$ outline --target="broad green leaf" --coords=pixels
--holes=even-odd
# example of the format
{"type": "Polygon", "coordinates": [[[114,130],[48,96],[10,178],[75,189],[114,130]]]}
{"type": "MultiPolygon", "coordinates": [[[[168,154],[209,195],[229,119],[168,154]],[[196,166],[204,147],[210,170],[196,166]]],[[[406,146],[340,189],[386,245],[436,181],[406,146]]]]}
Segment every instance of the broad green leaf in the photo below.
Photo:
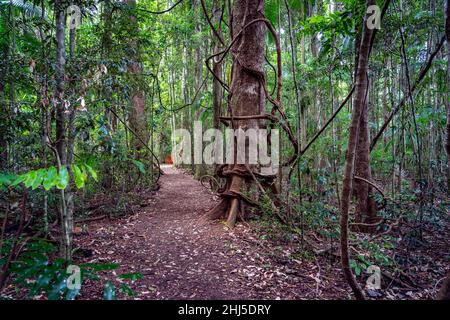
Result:
{"type": "Polygon", "coordinates": [[[86,263],[81,265],[81,267],[85,268],[89,268],[95,271],[113,270],[118,268],[120,265],[117,263],[86,263]]]}
{"type": "Polygon", "coordinates": [[[120,275],[119,276],[120,279],[134,280],[138,280],[143,278],[143,275],[141,273],[137,272],[133,273],[128,273],[120,275]]]}
{"type": "Polygon", "coordinates": [[[43,183],[44,189],[48,191],[49,190],[58,183],[58,176],[56,167],[53,167],[53,166],[48,169],[47,168],[46,174],[43,180],[43,183]]]}
{"type": "Polygon", "coordinates": [[[133,162],[137,167],[141,173],[145,173],[145,165],[141,162],[137,160],[132,159],[133,162]]]}
{"type": "Polygon", "coordinates": [[[37,171],[34,171],[34,170],[24,174],[25,176],[25,178],[23,182],[26,188],[30,188],[33,184],[34,182],[37,178],[37,171]]]}
{"type": "Polygon", "coordinates": [[[32,184],[32,190],[34,190],[43,184],[42,183],[44,177],[46,173],[46,169],[39,169],[37,172],[36,178],[32,184]]]}
{"type": "Polygon", "coordinates": [[[97,180],[98,182],[98,179],[97,172],[93,170],[94,169],[90,166],[86,164],[85,165],[85,166],[90,174],[96,182],[97,180]]]}
{"type": "Polygon", "coordinates": [[[0,173],[0,187],[4,186],[8,186],[17,179],[17,176],[13,174],[7,173],[0,173]]]}
{"type": "Polygon", "coordinates": [[[57,188],[60,189],[65,189],[67,186],[69,182],[69,175],[68,171],[66,167],[62,167],[59,172],[58,177],[57,188]]]}
{"type": "Polygon", "coordinates": [[[75,183],[77,188],[81,188],[85,185],[85,181],[84,176],[81,170],[77,165],[74,165],[72,166],[75,183]]]}
{"type": "Polygon", "coordinates": [[[16,186],[21,183],[23,182],[26,177],[25,175],[19,175],[11,184],[11,186],[16,186]]]}

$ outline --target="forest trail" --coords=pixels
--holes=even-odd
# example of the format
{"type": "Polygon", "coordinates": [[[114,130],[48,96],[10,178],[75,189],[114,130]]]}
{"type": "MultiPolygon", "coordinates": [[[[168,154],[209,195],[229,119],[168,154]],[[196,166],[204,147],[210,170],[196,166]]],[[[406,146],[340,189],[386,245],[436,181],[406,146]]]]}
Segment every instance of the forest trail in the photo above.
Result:
{"type": "MultiPolygon", "coordinates": [[[[215,204],[213,195],[190,176],[171,166],[163,166],[164,174],[160,179],[161,187],[156,196],[150,198],[146,206],[134,215],[111,222],[105,221],[92,222],[88,226],[88,235],[79,235],[74,242],[82,248],[93,250],[93,256],[82,262],[116,262],[121,265],[117,273],[126,272],[139,272],[144,275],[143,279],[135,281],[132,287],[136,292],[135,299],[257,299],[342,298],[348,297],[346,291],[327,284],[329,280],[343,281],[333,272],[324,279],[320,277],[324,272],[317,263],[301,261],[289,257],[293,254],[288,248],[274,247],[267,241],[259,239],[252,229],[244,224],[238,224],[233,231],[229,231],[222,222],[206,220],[205,213],[215,204]]],[[[96,282],[88,282],[84,298],[101,297],[102,287],[96,282]]]]}

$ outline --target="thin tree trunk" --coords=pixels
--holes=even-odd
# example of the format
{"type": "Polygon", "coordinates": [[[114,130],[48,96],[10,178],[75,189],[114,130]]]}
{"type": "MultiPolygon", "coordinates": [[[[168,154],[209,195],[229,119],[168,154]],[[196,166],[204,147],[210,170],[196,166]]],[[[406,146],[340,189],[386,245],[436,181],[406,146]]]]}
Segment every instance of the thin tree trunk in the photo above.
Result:
{"type": "MultiPolygon", "coordinates": [[[[214,76],[213,81],[213,127],[217,129],[220,127],[220,121],[219,117],[221,116],[222,100],[223,94],[221,84],[214,76]]],[[[212,20],[214,25],[217,25],[220,21],[222,14],[222,8],[219,6],[221,5],[219,1],[213,1],[213,13],[212,20]]],[[[213,71],[216,75],[221,76],[222,72],[222,63],[213,61],[213,71]]],[[[221,44],[219,40],[215,38],[213,52],[215,54],[221,51],[221,44]]],[[[220,37],[222,35],[220,25],[217,31],[220,37]]]]}
{"type": "MultiPolygon", "coordinates": [[[[65,89],[65,67],[66,59],[65,52],[66,48],[65,39],[65,9],[63,1],[57,0],[55,3],[56,29],[57,50],[56,61],[56,98],[57,102],[56,115],[56,156],[57,164],[59,169],[67,165],[67,152],[66,129],[66,104],[64,99],[65,89]]],[[[65,190],[61,190],[61,209],[60,207],[62,231],[61,240],[61,254],[67,261],[71,260],[72,247],[73,211],[71,206],[73,199],[70,190],[70,183],[65,190]]]]}
{"type": "MultiPolygon", "coordinates": [[[[76,134],[75,129],[75,109],[73,103],[70,107],[68,120],[67,123],[67,132],[68,136],[67,143],[67,158],[66,163],[72,182],[74,179],[72,170],[72,166],[74,159],[74,151],[76,134]]],[[[72,241],[72,235],[74,224],[73,218],[75,209],[74,200],[74,193],[72,189],[69,184],[66,190],[65,196],[66,200],[67,215],[68,223],[67,223],[70,236],[70,244],[72,241]]],[[[76,29],[71,27],[69,36],[70,60],[70,64],[74,64],[75,47],[75,43],[76,29]]],[[[70,260],[71,257],[71,252],[67,259],[70,260]]],[[[71,251],[71,244],[70,249],[71,251]]]]}
{"type": "MultiPolygon", "coordinates": [[[[200,45],[196,48],[195,53],[195,91],[197,92],[200,88],[202,84],[202,60],[201,47],[200,45]]],[[[195,173],[194,175],[195,179],[199,179],[206,174],[206,169],[203,159],[201,164],[195,164],[195,173]]],[[[202,114],[206,111],[201,105],[195,114],[195,120],[200,122],[202,114]]],[[[199,24],[196,29],[196,33],[201,33],[201,27],[199,24]]],[[[205,128],[204,124],[202,125],[202,135],[205,128]]],[[[203,143],[202,145],[202,151],[203,149],[203,143]]]]}
{"type": "MultiPolygon", "coordinates": [[[[213,95],[213,128],[218,129],[220,128],[220,117],[222,113],[222,108],[223,90],[221,85],[217,78],[213,77],[212,93],[213,95]]],[[[213,10],[212,21],[214,25],[218,25],[217,32],[220,39],[214,37],[213,46],[213,51],[215,55],[222,50],[222,46],[221,41],[222,35],[221,24],[220,20],[223,13],[223,9],[219,0],[213,1],[213,10]]],[[[213,59],[213,71],[216,76],[221,77],[222,73],[222,62],[217,62],[213,59]]],[[[215,163],[214,173],[216,174],[219,163],[215,163]]],[[[221,150],[215,150],[216,155],[220,154],[221,150]]]]}
{"type": "MultiPolygon", "coordinates": [[[[302,136],[306,137],[306,132],[303,136],[301,131],[306,131],[305,120],[305,112],[302,103],[300,88],[298,83],[296,74],[297,64],[297,54],[296,50],[297,48],[292,28],[292,20],[291,11],[287,0],[284,1],[286,7],[288,18],[289,40],[290,40],[291,58],[292,70],[294,86],[296,100],[297,114],[297,138],[299,142],[300,148],[307,143],[306,138],[304,140],[302,136]]],[[[302,177],[299,164],[297,167],[297,181],[298,185],[297,186],[299,194],[299,199],[300,205],[302,202],[302,177]]],[[[302,236],[302,242],[303,240],[303,210],[301,214],[302,236]]]]}
{"type": "Polygon", "coordinates": [[[55,2],[56,30],[57,49],[56,64],[56,99],[57,103],[56,114],[56,146],[62,166],[66,164],[66,159],[67,155],[66,150],[66,129],[65,131],[66,117],[64,96],[65,84],[64,78],[65,76],[65,64],[66,60],[65,51],[66,47],[65,42],[65,11],[63,5],[63,1],[57,0],[55,2]]]}
{"type": "MultiPolygon", "coordinates": [[[[369,104],[367,100],[363,106],[361,113],[359,128],[358,141],[356,150],[355,169],[355,175],[369,181],[372,181],[372,175],[369,161],[370,147],[368,121],[369,104]]],[[[376,208],[374,200],[370,197],[371,187],[365,182],[358,179],[354,179],[353,184],[356,195],[358,201],[355,214],[355,222],[372,224],[376,218],[376,208]]],[[[373,228],[360,228],[357,230],[368,232],[373,230],[373,228]]]]}
{"type": "MultiPolygon", "coordinates": [[[[72,25],[72,23],[68,23],[71,27],[69,31],[69,54],[71,61],[74,57],[75,45],[75,40],[76,30],[72,25]]],[[[74,4],[72,0],[71,3],[72,6],[74,4]]]]}

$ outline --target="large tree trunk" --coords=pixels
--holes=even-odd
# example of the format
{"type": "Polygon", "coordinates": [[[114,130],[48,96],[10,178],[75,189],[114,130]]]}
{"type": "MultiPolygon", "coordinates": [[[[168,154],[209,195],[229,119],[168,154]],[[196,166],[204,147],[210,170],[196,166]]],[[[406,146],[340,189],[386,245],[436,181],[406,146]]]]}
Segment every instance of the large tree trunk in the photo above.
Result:
{"type": "MultiPolygon", "coordinates": [[[[7,69],[9,64],[8,59],[9,46],[7,44],[2,51],[2,57],[3,62],[0,66],[0,113],[4,118],[8,112],[6,103],[4,89],[5,91],[5,78],[7,73],[7,69]]],[[[8,146],[8,143],[6,138],[7,136],[6,132],[2,131],[0,134],[0,170],[7,171],[8,154],[7,150],[8,146]]]]}
{"type": "MultiPolygon", "coordinates": [[[[447,92],[446,107],[447,120],[446,129],[446,142],[447,164],[447,186],[450,191],[450,94],[447,92]]],[[[447,88],[450,88],[450,0],[447,0],[446,5],[446,24],[445,29],[448,49],[447,52],[447,88]]]]}
{"type": "MultiPolygon", "coordinates": [[[[253,116],[263,114],[265,109],[265,99],[264,88],[260,81],[260,77],[264,71],[263,67],[264,61],[264,48],[266,29],[263,23],[255,23],[245,29],[240,37],[236,42],[232,49],[233,58],[231,92],[231,109],[233,117],[244,116],[253,116]]],[[[241,193],[241,189],[245,182],[245,178],[238,172],[246,172],[246,164],[236,164],[235,158],[235,164],[227,166],[226,170],[231,173],[227,177],[226,197],[210,212],[211,218],[218,218],[227,213],[228,215],[227,223],[229,227],[233,228],[241,206],[239,194],[241,193]]],[[[264,0],[235,0],[232,15],[232,34],[237,35],[241,30],[244,25],[258,18],[263,18],[264,8],[264,0]]],[[[263,120],[250,119],[248,120],[234,120],[233,129],[257,129],[263,126],[263,120]]],[[[246,162],[248,165],[248,160],[246,156],[246,162]]],[[[246,142],[246,150],[248,145],[246,142]]]]}
{"type": "MultiPolygon", "coordinates": [[[[355,155],[358,139],[358,133],[360,129],[360,120],[365,106],[367,95],[366,96],[368,82],[367,75],[371,41],[373,33],[367,26],[367,14],[363,23],[363,28],[359,53],[356,78],[356,83],[351,124],[349,130],[349,139],[346,154],[346,161],[341,201],[340,238],[341,236],[341,261],[344,274],[357,299],[364,299],[364,295],[351,270],[348,243],[348,220],[351,198],[352,185],[354,170],[355,155]]],[[[374,5],[374,0],[367,0],[367,6],[374,5]]]]}
{"type": "MultiPolygon", "coordinates": [[[[136,17],[131,15],[129,18],[130,28],[130,37],[129,46],[132,50],[133,54],[132,61],[129,68],[129,72],[133,78],[133,86],[131,96],[130,126],[141,139],[138,138],[133,135],[132,144],[135,150],[135,156],[139,159],[141,156],[141,150],[146,150],[145,146],[140,139],[147,143],[149,139],[149,133],[146,113],[145,108],[145,94],[142,88],[143,81],[142,76],[142,68],[138,45],[135,38],[139,30],[138,23],[136,17]]],[[[131,7],[136,6],[136,0],[124,0],[131,7]]]]}

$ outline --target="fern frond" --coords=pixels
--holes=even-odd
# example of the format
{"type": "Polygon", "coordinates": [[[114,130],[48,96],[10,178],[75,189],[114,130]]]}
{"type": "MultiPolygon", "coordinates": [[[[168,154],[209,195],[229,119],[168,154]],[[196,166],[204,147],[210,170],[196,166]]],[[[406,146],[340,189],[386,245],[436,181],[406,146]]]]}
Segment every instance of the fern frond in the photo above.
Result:
{"type": "MultiPolygon", "coordinates": [[[[42,13],[42,9],[38,6],[34,4],[29,1],[23,0],[2,0],[4,1],[0,1],[0,7],[7,6],[12,6],[19,9],[23,11],[26,15],[36,17],[41,17],[42,13]]],[[[47,17],[45,14],[44,18],[47,19],[47,17]]]]}

